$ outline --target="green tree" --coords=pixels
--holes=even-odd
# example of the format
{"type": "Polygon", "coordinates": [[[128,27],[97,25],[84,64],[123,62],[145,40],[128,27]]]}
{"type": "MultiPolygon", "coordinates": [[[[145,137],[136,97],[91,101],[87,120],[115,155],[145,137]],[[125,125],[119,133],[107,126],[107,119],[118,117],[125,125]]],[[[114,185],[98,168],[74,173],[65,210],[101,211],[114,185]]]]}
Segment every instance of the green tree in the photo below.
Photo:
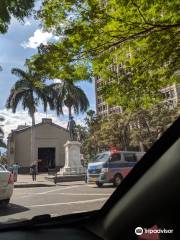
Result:
{"type": "Polygon", "coordinates": [[[3,164],[8,164],[8,160],[7,155],[5,152],[1,157],[0,155],[0,163],[3,164]]]}
{"type": "Polygon", "coordinates": [[[43,22],[46,29],[54,31],[57,35],[61,36],[58,44],[55,44],[55,49],[60,45],[61,50],[57,54],[61,55],[61,60],[70,54],[74,55],[74,59],[80,59],[81,61],[87,58],[92,65],[94,75],[100,76],[105,82],[102,94],[108,103],[122,106],[126,109],[137,109],[140,107],[150,107],[162,99],[159,89],[179,80],[177,73],[180,63],[180,53],[179,49],[180,37],[179,33],[180,27],[180,15],[178,14],[179,4],[179,0],[164,0],[151,1],[143,0],[111,0],[107,1],[99,0],[94,0],[72,1],[66,0],[62,2],[58,0],[44,1],[42,8],[39,13],[39,17],[43,22]]]}
{"type": "Polygon", "coordinates": [[[86,162],[87,163],[91,161],[95,158],[95,156],[99,150],[98,139],[99,141],[99,136],[96,134],[100,126],[100,119],[95,115],[95,111],[90,109],[90,110],[86,112],[85,125],[86,123],[84,130],[84,137],[82,141],[81,151],[84,156],[84,158],[86,162]]]}
{"type": "Polygon", "coordinates": [[[12,16],[20,21],[23,21],[24,17],[28,17],[31,13],[34,6],[34,0],[1,0],[0,7],[0,33],[6,33],[8,29],[8,24],[9,26],[12,16]]]}
{"type": "Polygon", "coordinates": [[[90,129],[91,125],[93,125],[96,121],[95,111],[90,109],[90,110],[86,112],[86,116],[85,120],[86,124],[90,129]]]}
{"type": "Polygon", "coordinates": [[[73,81],[67,80],[62,80],[61,83],[57,83],[53,85],[53,88],[56,93],[55,100],[55,106],[57,114],[58,115],[63,113],[63,106],[65,106],[68,108],[69,118],[70,119],[72,115],[72,110],[74,110],[74,113],[77,114],[85,112],[89,106],[89,102],[87,97],[83,90],[74,84],[73,81]]]}
{"type": "MultiPolygon", "coordinates": [[[[9,24],[10,24],[12,16],[13,17],[17,19],[22,22],[24,18],[29,16],[31,13],[34,6],[34,0],[1,0],[0,5],[0,33],[3,34],[7,32],[9,24]]],[[[2,71],[2,67],[0,65],[0,71],[2,71]]]]}
{"type": "Polygon", "coordinates": [[[112,146],[124,150],[136,150],[147,151],[157,140],[166,129],[171,125],[174,120],[178,118],[180,114],[180,106],[173,108],[163,103],[157,105],[150,109],[139,109],[133,112],[129,112],[125,111],[120,114],[113,114],[106,118],[100,119],[93,118],[92,122],[86,121],[87,125],[86,133],[86,137],[82,143],[82,151],[88,161],[92,161],[97,153],[108,149],[112,146]]]}
{"type": "Polygon", "coordinates": [[[130,137],[131,141],[130,141],[132,145],[138,146],[140,142],[141,143],[142,143],[144,150],[146,150],[150,148],[153,144],[174,121],[179,117],[180,113],[180,107],[178,103],[177,107],[173,108],[168,105],[164,103],[161,103],[148,110],[146,109],[140,109],[132,114],[131,117],[130,121],[131,127],[130,137]]]}
{"type": "Polygon", "coordinates": [[[19,78],[19,79],[14,85],[12,88],[9,96],[6,103],[6,107],[9,109],[12,109],[13,113],[15,113],[19,104],[21,103],[23,107],[23,110],[28,109],[29,114],[32,119],[32,125],[36,124],[35,123],[35,113],[40,102],[42,102],[44,107],[44,111],[47,111],[48,104],[52,110],[53,108],[54,110],[53,96],[54,93],[52,87],[45,84],[42,80],[35,72],[30,69],[28,69],[25,71],[17,68],[13,68],[15,69],[12,69],[12,74],[13,74],[19,78]]]}
{"type": "Polygon", "coordinates": [[[74,52],[60,42],[61,43],[54,44],[50,43],[46,45],[41,44],[39,48],[38,49],[38,54],[33,55],[31,59],[27,60],[29,66],[40,75],[46,78],[51,79],[60,79],[69,80],[74,82],[86,80],[91,82],[91,67],[89,63],[85,60],[77,61],[79,60],[74,58],[74,52]]]}
{"type": "Polygon", "coordinates": [[[5,148],[6,146],[6,145],[3,140],[4,136],[4,130],[3,132],[2,128],[0,128],[0,148],[5,148]]]}

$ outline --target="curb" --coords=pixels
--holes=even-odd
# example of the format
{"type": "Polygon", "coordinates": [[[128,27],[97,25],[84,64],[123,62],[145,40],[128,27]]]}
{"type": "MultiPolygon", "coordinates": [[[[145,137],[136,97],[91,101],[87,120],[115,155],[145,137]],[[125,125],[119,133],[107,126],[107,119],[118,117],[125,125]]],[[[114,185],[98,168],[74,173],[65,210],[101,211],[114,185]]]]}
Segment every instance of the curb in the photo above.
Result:
{"type": "Polygon", "coordinates": [[[65,175],[63,176],[45,177],[46,180],[50,182],[57,182],[55,183],[67,182],[82,181],[86,180],[85,179],[85,176],[83,175],[65,175]]]}

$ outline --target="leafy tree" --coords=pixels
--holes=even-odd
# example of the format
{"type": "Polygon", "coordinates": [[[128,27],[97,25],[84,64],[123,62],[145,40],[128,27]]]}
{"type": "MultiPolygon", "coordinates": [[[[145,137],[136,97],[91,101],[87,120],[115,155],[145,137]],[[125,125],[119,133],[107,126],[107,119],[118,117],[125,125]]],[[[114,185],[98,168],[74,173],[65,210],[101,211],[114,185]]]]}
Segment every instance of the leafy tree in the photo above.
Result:
{"type": "Polygon", "coordinates": [[[69,80],[75,82],[83,80],[91,81],[91,67],[87,61],[85,60],[77,61],[79,60],[74,58],[74,53],[70,51],[69,47],[64,46],[60,41],[60,43],[54,44],[50,43],[46,45],[41,44],[39,48],[38,49],[38,54],[33,55],[31,59],[27,60],[30,67],[40,75],[46,78],[51,79],[56,79],[69,80]]]}
{"type": "Polygon", "coordinates": [[[5,152],[1,157],[0,155],[0,163],[3,164],[8,164],[8,160],[7,155],[5,152]]]}
{"type": "Polygon", "coordinates": [[[89,130],[91,131],[91,127],[92,129],[93,127],[97,122],[97,117],[95,113],[95,111],[90,109],[90,110],[86,112],[86,115],[85,122],[89,130]]]}
{"type": "Polygon", "coordinates": [[[162,103],[155,106],[151,109],[139,109],[133,112],[124,112],[120,114],[113,114],[106,118],[102,119],[97,119],[94,122],[94,118],[90,124],[87,120],[88,126],[86,132],[86,136],[82,144],[82,151],[88,161],[92,160],[97,153],[111,148],[109,146],[113,146],[123,150],[136,150],[147,151],[160,136],[172,123],[175,119],[179,117],[180,113],[180,108],[179,104],[176,108],[171,108],[163,103],[162,103]]]}
{"type": "Polygon", "coordinates": [[[83,133],[84,137],[81,142],[82,144],[81,148],[81,152],[84,156],[85,161],[88,162],[92,161],[99,150],[98,142],[99,138],[96,133],[98,130],[100,126],[100,119],[95,115],[95,111],[94,111],[90,109],[90,110],[86,112],[86,116],[85,121],[86,126],[85,128],[81,128],[81,130],[83,133]]]}
{"type": "Polygon", "coordinates": [[[23,71],[23,70],[17,68],[13,68],[12,70],[12,74],[13,74],[19,78],[19,79],[14,85],[12,88],[9,96],[6,103],[6,107],[9,109],[12,109],[13,113],[15,113],[17,109],[18,104],[22,104],[24,110],[28,109],[29,114],[32,119],[32,125],[36,124],[35,123],[35,113],[37,109],[39,103],[42,102],[44,107],[44,111],[47,111],[48,104],[52,110],[53,109],[54,109],[53,95],[54,93],[52,87],[45,84],[36,72],[32,71],[31,69],[27,69],[27,71],[23,71]]]}
{"type": "Polygon", "coordinates": [[[6,148],[7,147],[4,141],[2,140],[4,139],[0,139],[0,148],[6,148]]]}
{"type": "Polygon", "coordinates": [[[76,125],[77,136],[78,138],[77,137],[78,141],[83,142],[85,139],[87,135],[88,131],[87,132],[87,127],[85,126],[83,126],[79,124],[76,125]]]}
{"type": "MultiPolygon", "coordinates": [[[[0,33],[2,34],[6,33],[12,17],[13,17],[19,20],[19,21],[23,21],[24,18],[29,16],[31,13],[34,6],[34,4],[35,0],[1,0],[0,5],[0,33]]],[[[2,67],[0,65],[0,71],[2,71],[2,67]]]]}
{"type": "Polygon", "coordinates": [[[69,113],[69,118],[72,114],[72,109],[74,110],[75,114],[79,114],[81,112],[85,112],[89,106],[89,102],[83,90],[76,85],[79,81],[91,81],[91,76],[89,68],[85,62],[79,62],[72,58],[73,55],[64,48],[63,48],[61,44],[53,45],[55,44],[50,44],[46,46],[42,45],[38,48],[38,54],[34,55],[31,59],[27,60],[28,66],[36,72],[43,78],[53,80],[60,79],[61,83],[54,84],[53,88],[56,92],[55,101],[56,111],[58,115],[63,113],[63,106],[67,106],[69,113]]]}
{"type": "Polygon", "coordinates": [[[72,110],[74,110],[74,113],[77,114],[85,112],[89,106],[89,102],[87,97],[83,90],[74,84],[73,81],[68,80],[64,80],[60,83],[57,83],[53,85],[53,89],[56,93],[55,98],[55,106],[57,114],[58,115],[63,113],[63,106],[66,106],[68,109],[69,115],[69,119],[71,118],[72,114],[72,110]]]}
{"type": "Polygon", "coordinates": [[[8,29],[8,24],[9,26],[12,16],[20,21],[23,21],[24,17],[28,17],[31,13],[34,6],[34,0],[1,0],[0,7],[0,33],[6,33],[8,29]]]}
{"type": "Polygon", "coordinates": [[[148,110],[144,109],[141,109],[137,111],[132,114],[130,123],[132,127],[131,132],[131,144],[133,144],[137,145],[141,142],[145,150],[149,149],[153,144],[170,125],[179,117],[180,113],[180,108],[179,103],[176,108],[173,108],[164,103],[161,103],[148,110]]]}
{"type": "Polygon", "coordinates": [[[162,99],[159,89],[179,80],[177,73],[180,64],[179,49],[179,43],[180,17],[178,13],[179,5],[179,0],[164,0],[151,1],[143,0],[111,0],[107,1],[99,0],[92,0],[72,1],[66,0],[62,2],[58,0],[45,0],[39,13],[39,17],[43,22],[46,29],[53,30],[56,34],[60,36],[60,40],[56,47],[60,45],[61,52],[55,51],[57,55],[61,55],[60,59],[63,59],[70,54],[76,59],[82,60],[87,59],[92,63],[93,73],[101,77],[105,83],[101,93],[109,103],[122,106],[126,109],[137,109],[140,107],[150,107],[162,99]]]}

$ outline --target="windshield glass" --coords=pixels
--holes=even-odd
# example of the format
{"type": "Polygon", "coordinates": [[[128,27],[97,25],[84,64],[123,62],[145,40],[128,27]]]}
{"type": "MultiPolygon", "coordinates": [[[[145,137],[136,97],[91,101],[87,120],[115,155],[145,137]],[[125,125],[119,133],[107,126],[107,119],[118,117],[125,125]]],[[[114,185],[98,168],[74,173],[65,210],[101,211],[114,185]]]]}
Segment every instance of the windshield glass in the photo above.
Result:
{"type": "Polygon", "coordinates": [[[1,0],[0,5],[0,181],[0,223],[14,222],[32,218],[37,215],[48,214],[55,216],[100,209],[122,180],[127,177],[130,172],[141,158],[175,120],[180,115],[180,84],[179,27],[180,17],[177,0],[165,1],[154,1],[80,0],[11,0],[7,1],[1,0]],[[110,161],[105,165],[111,155],[110,161]]]}
{"type": "Polygon", "coordinates": [[[100,154],[96,157],[95,162],[105,162],[109,160],[110,155],[107,153],[104,153],[100,154]]]}
{"type": "Polygon", "coordinates": [[[5,171],[6,170],[3,165],[0,165],[0,171],[5,171]]]}

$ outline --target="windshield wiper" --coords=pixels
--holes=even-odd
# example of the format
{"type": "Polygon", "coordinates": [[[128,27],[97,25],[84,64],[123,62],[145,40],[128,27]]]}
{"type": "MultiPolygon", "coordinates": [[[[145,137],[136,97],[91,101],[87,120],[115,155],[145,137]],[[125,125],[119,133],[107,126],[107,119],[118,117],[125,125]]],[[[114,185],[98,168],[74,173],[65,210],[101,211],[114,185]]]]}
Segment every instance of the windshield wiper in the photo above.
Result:
{"type": "Polygon", "coordinates": [[[29,226],[33,226],[40,223],[42,224],[46,223],[51,220],[51,215],[49,214],[44,214],[42,215],[34,216],[32,219],[28,220],[29,219],[21,221],[20,219],[16,219],[9,221],[11,222],[0,223],[0,230],[9,228],[18,227],[24,226],[23,227],[29,226]],[[15,221],[17,222],[14,222],[15,221]]]}
{"type": "Polygon", "coordinates": [[[64,215],[53,217],[52,218],[50,214],[46,214],[35,216],[32,219],[23,221],[20,222],[20,221],[12,223],[6,223],[0,224],[0,231],[12,230],[17,229],[24,229],[38,227],[61,225],[74,224],[79,224],[79,222],[81,222],[85,223],[86,220],[89,220],[89,218],[95,216],[99,211],[100,210],[95,210],[93,211],[80,213],[76,213],[72,214],[64,215]]]}

